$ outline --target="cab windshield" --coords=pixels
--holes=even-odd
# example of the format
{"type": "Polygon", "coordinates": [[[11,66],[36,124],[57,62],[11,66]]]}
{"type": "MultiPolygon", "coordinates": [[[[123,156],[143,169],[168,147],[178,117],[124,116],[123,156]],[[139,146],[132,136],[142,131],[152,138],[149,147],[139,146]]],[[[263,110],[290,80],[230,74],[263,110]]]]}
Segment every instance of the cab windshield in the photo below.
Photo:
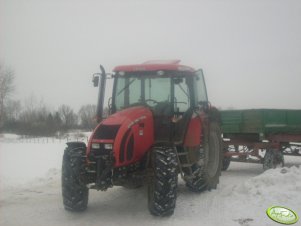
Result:
{"type": "Polygon", "coordinates": [[[175,111],[180,112],[185,112],[190,106],[190,92],[188,84],[189,84],[188,78],[181,75],[166,75],[166,76],[154,74],[130,74],[123,76],[116,76],[115,79],[113,99],[113,107],[114,111],[119,111],[129,107],[142,105],[146,105],[152,108],[156,111],[160,110],[160,108],[164,108],[165,114],[171,114],[175,111]]]}

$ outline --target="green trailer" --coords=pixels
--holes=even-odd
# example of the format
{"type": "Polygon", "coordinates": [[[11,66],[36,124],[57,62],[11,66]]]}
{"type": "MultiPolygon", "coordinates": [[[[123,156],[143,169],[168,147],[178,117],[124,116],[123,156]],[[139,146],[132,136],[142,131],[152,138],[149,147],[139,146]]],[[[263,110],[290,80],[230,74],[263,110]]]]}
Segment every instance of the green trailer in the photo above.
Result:
{"type": "Polygon", "coordinates": [[[225,170],[229,167],[230,161],[263,163],[264,169],[273,168],[280,164],[283,165],[283,154],[301,156],[301,110],[273,109],[246,109],[244,110],[225,110],[221,111],[221,118],[224,143],[224,149],[225,153],[223,169],[225,170]]]}

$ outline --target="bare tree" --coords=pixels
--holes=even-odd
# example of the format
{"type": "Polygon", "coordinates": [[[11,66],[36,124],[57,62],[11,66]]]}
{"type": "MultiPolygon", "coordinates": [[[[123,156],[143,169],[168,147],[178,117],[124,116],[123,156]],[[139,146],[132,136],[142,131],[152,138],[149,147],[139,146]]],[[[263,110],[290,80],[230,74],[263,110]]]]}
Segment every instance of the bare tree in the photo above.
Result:
{"type": "Polygon", "coordinates": [[[16,120],[18,119],[21,112],[22,108],[21,102],[18,100],[9,100],[5,105],[5,111],[6,119],[11,120],[16,120]]]}
{"type": "Polygon", "coordinates": [[[91,130],[92,129],[96,126],[96,122],[95,118],[96,112],[96,106],[94,105],[89,104],[81,107],[78,113],[80,119],[80,123],[82,128],[91,130]]]}
{"type": "Polygon", "coordinates": [[[77,125],[77,116],[74,112],[69,106],[65,105],[61,105],[58,110],[60,117],[62,121],[62,123],[63,129],[67,130],[73,128],[77,125]]]}
{"type": "Polygon", "coordinates": [[[9,97],[12,93],[14,89],[14,73],[12,70],[5,68],[4,67],[4,66],[0,64],[0,125],[3,123],[5,111],[4,108],[5,103],[9,97]]]}

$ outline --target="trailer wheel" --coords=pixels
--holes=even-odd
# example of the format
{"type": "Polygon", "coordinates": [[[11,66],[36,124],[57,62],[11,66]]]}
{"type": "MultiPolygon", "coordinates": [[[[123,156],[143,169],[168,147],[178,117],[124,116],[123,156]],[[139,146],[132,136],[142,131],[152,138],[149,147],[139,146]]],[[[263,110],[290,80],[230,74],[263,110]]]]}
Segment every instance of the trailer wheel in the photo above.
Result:
{"type": "Polygon", "coordinates": [[[284,158],[282,152],[273,150],[267,150],[264,157],[263,162],[263,169],[266,170],[284,166],[284,158]]]}
{"type": "Polygon", "coordinates": [[[63,203],[66,210],[75,211],[84,211],[87,207],[88,201],[89,191],[84,182],[84,164],[85,148],[82,143],[69,143],[67,148],[65,149],[63,158],[62,169],[62,189],[63,203]]]}
{"type": "Polygon", "coordinates": [[[188,181],[186,184],[192,191],[197,192],[207,190],[216,189],[217,185],[219,182],[219,177],[221,174],[222,163],[223,157],[223,152],[221,136],[221,130],[219,126],[216,122],[211,122],[208,137],[208,142],[204,144],[204,152],[205,158],[203,159],[204,163],[196,164],[192,167],[194,175],[198,175],[192,181],[188,181]]]}
{"type": "Polygon", "coordinates": [[[177,159],[176,152],[173,148],[163,147],[154,147],[151,154],[151,166],[149,175],[148,188],[148,205],[150,213],[156,216],[168,216],[173,214],[175,208],[177,195],[177,183],[178,179],[177,164],[177,159]]]}
{"type": "Polygon", "coordinates": [[[223,157],[222,170],[222,171],[226,171],[229,167],[231,162],[231,158],[229,157],[223,157]]]}
{"type": "MultiPolygon", "coordinates": [[[[231,157],[223,156],[223,158],[222,171],[226,171],[229,167],[231,162],[231,157]]],[[[224,148],[224,153],[229,152],[228,149],[229,148],[224,148]]]]}

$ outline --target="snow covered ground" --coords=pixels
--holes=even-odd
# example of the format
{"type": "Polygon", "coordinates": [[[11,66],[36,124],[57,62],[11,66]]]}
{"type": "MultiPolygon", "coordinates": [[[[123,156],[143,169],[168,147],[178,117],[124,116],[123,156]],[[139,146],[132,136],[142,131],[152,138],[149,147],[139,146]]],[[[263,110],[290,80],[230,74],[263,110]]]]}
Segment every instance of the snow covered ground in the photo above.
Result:
{"type": "MultiPolygon", "coordinates": [[[[61,141],[38,143],[26,143],[11,135],[0,138],[0,225],[41,225],[45,226],[62,225],[166,225],[209,225],[238,226],[279,225],[267,217],[265,212],[267,208],[273,205],[277,205],[289,207],[301,215],[301,157],[285,157],[287,167],[263,172],[261,164],[232,163],[227,171],[223,173],[217,190],[194,194],[187,190],[183,181],[179,180],[177,205],[174,215],[170,217],[160,218],[151,216],[147,209],[146,187],[135,190],[131,190],[120,187],[116,187],[105,192],[90,191],[89,203],[87,211],[83,213],[72,213],[65,211],[62,204],[60,178],[61,161],[65,144],[61,141]]],[[[296,225],[301,225],[299,221],[296,225]]]]}

